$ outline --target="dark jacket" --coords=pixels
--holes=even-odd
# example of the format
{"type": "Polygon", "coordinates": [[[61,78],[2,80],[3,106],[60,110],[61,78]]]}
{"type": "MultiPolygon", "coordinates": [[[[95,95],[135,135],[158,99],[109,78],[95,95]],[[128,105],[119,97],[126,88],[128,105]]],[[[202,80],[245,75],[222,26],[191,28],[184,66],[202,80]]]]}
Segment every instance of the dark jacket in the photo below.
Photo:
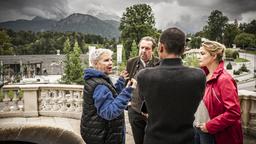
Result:
{"type": "Polygon", "coordinates": [[[151,68],[147,68],[139,72],[137,77],[138,81],[139,95],[145,97],[145,100],[149,116],[148,119],[148,123],[146,128],[144,140],[144,144],[194,144],[194,133],[192,124],[194,120],[194,114],[204,93],[206,79],[204,73],[201,69],[191,68],[183,66],[181,59],[177,58],[178,59],[165,59],[161,61],[158,67],[151,68]]]}
{"type": "Polygon", "coordinates": [[[125,81],[123,78],[119,78],[116,85],[114,87],[108,76],[101,72],[93,69],[86,69],[84,78],[85,80],[83,101],[83,111],[81,121],[81,135],[86,143],[91,144],[120,144],[124,143],[125,138],[124,127],[124,115],[123,110],[125,109],[128,102],[130,100],[132,88],[129,87],[124,89],[123,90],[125,81]]]}
{"type": "MultiPolygon", "coordinates": [[[[126,69],[129,74],[130,79],[131,78],[135,78],[136,80],[136,75],[140,70],[145,68],[142,63],[139,56],[132,58],[128,60],[126,69]]],[[[138,94],[138,89],[135,89],[132,94],[131,104],[132,110],[133,108],[136,112],[140,113],[140,110],[142,103],[143,100],[141,98],[138,94]]],[[[159,59],[153,56],[151,60],[146,64],[146,67],[154,67],[158,65],[159,65],[159,59]]]]}

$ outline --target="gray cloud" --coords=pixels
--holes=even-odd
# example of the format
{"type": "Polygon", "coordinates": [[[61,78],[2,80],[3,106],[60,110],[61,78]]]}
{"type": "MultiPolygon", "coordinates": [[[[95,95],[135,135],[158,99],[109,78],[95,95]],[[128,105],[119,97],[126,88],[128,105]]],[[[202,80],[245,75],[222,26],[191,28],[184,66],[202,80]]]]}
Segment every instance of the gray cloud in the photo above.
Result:
{"type": "Polygon", "coordinates": [[[222,11],[224,15],[229,17],[230,20],[238,19],[241,22],[248,22],[253,19],[256,19],[256,0],[157,0],[159,1],[153,0],[95,0],[37,0],[0,0],[0,22],[9,20],[22,19],[31,19],[35,16],[39,16],[47,18],[53,18],[58,19],[66,16],[73,13],[82,13],[95,12],[99,11],[105,14],[116,15],[121,17],[126,8],[134,4],[142,3],[146,3],[151,6],[156,19],[156,24],[157,28],[162,29],[172,26],[179,26],[187,32],[196,32],[203,29],[202,28],[206,23],[209,15],[212,10],[218,10],[222,11]]]}
{"type": "Polygon", "coordinates": [[[53,18],[57,19],[67,15],[68,8],[66,4],[67,4],[67,0],[0,0],[1,9],[0,10],[0,21],[10,20],[14,19],[25,18],[32,18],[35,16],[40,16],[46,18],[53,18]]]}
{"type": "Polygon", "coordinates": [[[217,10],[219,10],[223,12],[226,16],[230,17],[230,19],[242,19],[242,15],[243,13],[247,13],[253,11],[255,12],[256,10],[256,1],[254,0],[213,0],[178,0],[177,2],[182,6],[192,7],[198,9],[204,9],[208,11],[217,10]]]}

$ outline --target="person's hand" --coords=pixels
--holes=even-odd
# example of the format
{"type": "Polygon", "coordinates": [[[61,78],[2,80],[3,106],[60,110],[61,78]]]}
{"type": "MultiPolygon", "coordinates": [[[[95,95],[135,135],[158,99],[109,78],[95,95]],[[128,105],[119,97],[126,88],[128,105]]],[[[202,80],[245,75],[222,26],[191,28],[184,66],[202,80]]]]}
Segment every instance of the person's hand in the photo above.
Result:
{"type": "Polygon", "coordinates": [[[206,133],[208,133],[208,131],[206,127],[206,124],[204,123],[200,124],[199,126],[201,130],[202,131],[206,133]]]}
{"type": "Polygon", "coordinates": [[[148,118],[148,113],[145,113],[141,112],[141,114],[147,118],[148,118]]]}
{"type": "Polygon", "coordinates": [[[129,78],[129,73],[125,70],[123,71],[121,71],[120,76],[124,78],[126,80],[130,79],[129,78]]]}
{"type": "Polygon", "coordinates": [[[135,89],[137,85],[137,81],[133,78],[130,80],[129,80],[126,87],[132,86],[130,87],[134,89],[135,89]]]}

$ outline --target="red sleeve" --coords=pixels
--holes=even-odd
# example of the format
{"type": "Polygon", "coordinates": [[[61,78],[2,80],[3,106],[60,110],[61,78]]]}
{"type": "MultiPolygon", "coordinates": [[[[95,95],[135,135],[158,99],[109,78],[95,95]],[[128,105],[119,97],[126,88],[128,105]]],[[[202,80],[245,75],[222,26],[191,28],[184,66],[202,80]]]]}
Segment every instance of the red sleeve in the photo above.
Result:
{"type": "Polygon", "coordinates": [[[232,79],[228,77],[223,77],[218,80],[217,85],[220,91],[220,97],[224,106],[225,110],[224,113],[223,113],[212,119],[206,123],[206,127],[209,133],[214,134],[220,131],[233,124],[238,120],[241,118],[240,106],[238,96],[236,85],[232,79]]]}

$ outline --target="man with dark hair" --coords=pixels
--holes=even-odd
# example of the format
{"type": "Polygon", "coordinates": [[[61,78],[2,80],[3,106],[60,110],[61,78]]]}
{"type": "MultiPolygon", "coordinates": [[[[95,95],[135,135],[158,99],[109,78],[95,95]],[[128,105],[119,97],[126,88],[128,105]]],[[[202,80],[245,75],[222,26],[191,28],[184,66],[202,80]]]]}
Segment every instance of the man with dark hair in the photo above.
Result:
{"type": "Polygon", "coordinates": [[[139,95],[145,98],[148,114],[148,121],[144,138],[144,144],[193,144],[194,140],[194,133],[193,128],[194,114],[204,93],[206,79],[202,70],[183,66],[180,57],[184,51],[185,39],[185,34],[179,28],[169,28],[161,33],[158,49],[158,53],[161,60],[160,64],[158,67],[142,69],[137,75],[139,95]]]}
{"type": "MultiPolygon", "coordinates": [[[[146,36],[141,39],[139,43],[139,56],[132,58],[128,60],[126,69],[129,74],[130,79],[131,78],[135,78],[136,80],[136,74],[142,69],[146,67],[153,67],[159,64],[159,59],[153,56],[153,51],[156,46],[156,42],[155,41],[152,37],[146,36]]],[[[143,99],[138,95],[138,91],[139,90],[135,89],[132,94],[132,97],[130,105],[128,108],[128,112],[129,120],[132,130],[135,143],[136,144],[143,144],[144,135],[145,133],[145,129],[147,118],[145,114],[141,112],[141,107],[143,99]]]]}

